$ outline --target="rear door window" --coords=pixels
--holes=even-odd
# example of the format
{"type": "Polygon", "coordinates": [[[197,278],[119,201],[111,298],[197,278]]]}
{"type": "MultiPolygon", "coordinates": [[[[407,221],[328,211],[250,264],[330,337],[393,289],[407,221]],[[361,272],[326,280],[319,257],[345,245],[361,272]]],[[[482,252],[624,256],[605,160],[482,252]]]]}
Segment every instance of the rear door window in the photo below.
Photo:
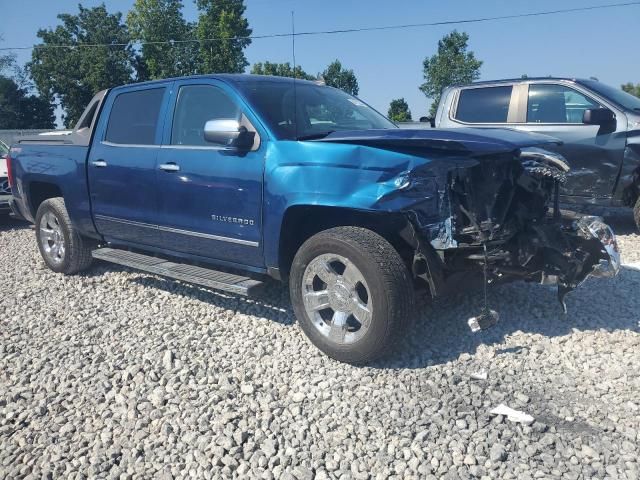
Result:
{"type": "Polygon", "coordinates": [[[579,124],[583,123],[583,115],[585,110],[600,108],[600,105],[574,89],[562,85],[552,84],[531,84],[529,88],[527,112],[527,123],[550,123],[554,124],[563,123],[579,124]]]}
{"type": "Polygon", "coordinates": [[[455,118],[463,122],[470,123],[506,123],[508,118],[509,108],[513,88],[510,84],[509,86],[502,86],[464,89],[460,91],[455,118]]]}
{"type": "Polygon", "coordinates": [[[105,140],[112,143],[130,145],[158,145],[156,138],[157,128],[165,87],[120,93],[115,99],[110,113],[105,140]]]}

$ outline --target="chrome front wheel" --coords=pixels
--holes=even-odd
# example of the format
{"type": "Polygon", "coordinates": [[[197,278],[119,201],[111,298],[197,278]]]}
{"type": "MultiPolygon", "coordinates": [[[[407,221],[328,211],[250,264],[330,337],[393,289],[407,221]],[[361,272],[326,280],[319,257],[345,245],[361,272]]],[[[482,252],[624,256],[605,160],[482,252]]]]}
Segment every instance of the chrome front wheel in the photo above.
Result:
{"type": "Polygon", "coordinates": [[[389,350],[398,334],[403,331],[412,310],[413,300],[413,286],[410,274],[399,254],[387,240],[375,232],[363,228],[347,226],[325,230],[306,240],[298,250],[291,266],[289,282],[292,305],[300,326],[311,342],[332,358],[349,363],[362,364],[376,359],[389,350]]]}
{"type": "Polygon", "coordinates": [[[351,261],[344,257],[336,254],[323,254],[312,260],[305,270],[303,277],[303,297],[305,309],[308,316],[312,321],[316,329],[333,343],[340,344],[348,344],[356,342],[365,335],[371,324],[373,300],[365,278],[359,269],[351,261]]]}

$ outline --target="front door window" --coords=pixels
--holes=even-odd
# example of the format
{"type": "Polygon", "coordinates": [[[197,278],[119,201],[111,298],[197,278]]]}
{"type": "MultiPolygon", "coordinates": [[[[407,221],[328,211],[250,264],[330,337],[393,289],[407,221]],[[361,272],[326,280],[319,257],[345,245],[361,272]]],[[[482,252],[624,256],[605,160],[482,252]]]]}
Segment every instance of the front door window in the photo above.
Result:
{"type": "Polygon", "coordinates": [[[575,124],[581,124],[583,119],[584,110],[602,108],[599,104],[581,93],[571,88],[562,85],[546,84],[531,84],[529,88],[527,115],[527,123],[547,123],[560,124],[564,123],[575,124]]]}

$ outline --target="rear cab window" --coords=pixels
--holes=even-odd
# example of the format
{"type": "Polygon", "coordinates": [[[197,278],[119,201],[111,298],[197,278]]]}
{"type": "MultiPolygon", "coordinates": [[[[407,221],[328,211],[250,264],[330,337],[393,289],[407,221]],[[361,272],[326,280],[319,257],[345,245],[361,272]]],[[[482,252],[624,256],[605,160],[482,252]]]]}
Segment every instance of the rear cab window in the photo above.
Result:
{"type": "Polygon", "coordinates": [[[503,86],[479,87],[467,88],[460,90],[455,114],[454,118],[462,122],[469,123],[508,123],[509,111],[513,89],[513,85],[505,85],[503,86]]]}
{"type": "Polygon", "coordinates": [[[121,92],[115,98],[110,112],[104,140],[110,143],[122,145],[158,145],[157,137],[158,123],[165,93],[165,87],[121,92]]]}

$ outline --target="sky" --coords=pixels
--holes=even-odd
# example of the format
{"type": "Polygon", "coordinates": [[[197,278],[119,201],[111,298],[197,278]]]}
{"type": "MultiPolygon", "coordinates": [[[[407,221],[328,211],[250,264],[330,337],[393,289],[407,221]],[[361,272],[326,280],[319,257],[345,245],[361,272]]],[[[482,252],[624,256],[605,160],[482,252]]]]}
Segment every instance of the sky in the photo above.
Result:
{"type": "MultiPolygon", "coordinates": [[[[296,60],[311,75],[320,72],[336,58],[356,73],[360,87],[359,97],[386,115],[391,99],[402,97],[406,98],[415,119],[427,114],[430,102],[418,88],[423,80],[423,59],[437,52],[437,41],[455,28],[470,34],[469,47],[483,63],[480,76],[484,80],[527,76],[597,77],[600,81],[616,86],[628,82],[640,83],[640,65],[638,53],[637,30],[640,23],[640,5],[626,7],[470,24],[303,37],[296,38],[296,60]]],[[[297,32],[431,22],[497,16],[616,3],[616,0],[538,0],[534,2],[521,0],[445,0],[245,0],[249,22],[255,35],[291,32],[291,11],[295,12],[295,27],[297,32]]],[[[76,13],[78,1],[58,0],[1,0],[3,13],[0,33],[4,38],[1,47],[28,46],[38,42],[36,34],[39,28],[52,28],[59,24],[57,13],[76,13]]],[[[292,62],[291,38],[272,39],[255,39],[245,52],[248,61],[292,62]]],[[[109,11],[127,12],[134,0],[105,1],[109,11]]],[[[197,12],[193,0],[184,0],[184,14],[187,20],[196,20],[197,12]]],[[[19,51],[17,60],[21,64],[29,60],[31,51],[19,51]]],[[[81,2],[87,8],[104,2],[85,0],[81,2]]]]}

